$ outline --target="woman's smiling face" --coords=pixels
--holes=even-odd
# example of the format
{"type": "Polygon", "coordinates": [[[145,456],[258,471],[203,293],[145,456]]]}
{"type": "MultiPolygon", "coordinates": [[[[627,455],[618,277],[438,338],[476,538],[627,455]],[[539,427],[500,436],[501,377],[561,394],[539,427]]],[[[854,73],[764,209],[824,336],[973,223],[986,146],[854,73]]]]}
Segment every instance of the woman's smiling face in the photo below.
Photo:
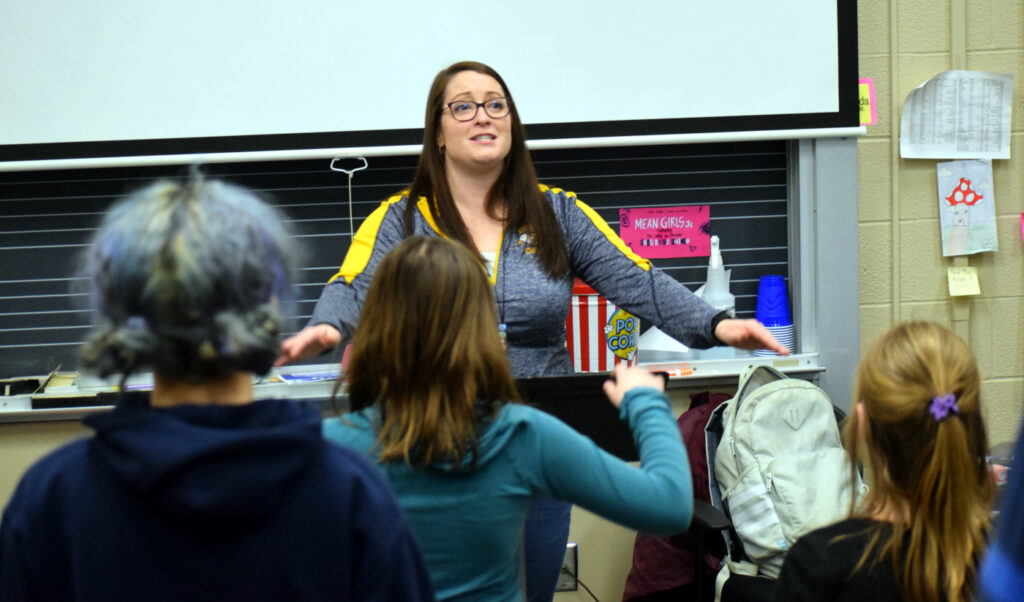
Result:
{"type": "MultiPolygon", "coordinates": [[[[438,144],[444,147],[447,167],[469,173],[496,170],[499,174],[511,146],[511,119],[509,115],[497,119],[490,117],[482,107],[478,107],[475,116],[467,121],[457,121],[446,105],[442,112],[438,144]]],[[[451,78],[445,90],[444,105],[461,100],[479,102],[508,96],[497,80],[491,76],[473,71],[461,71],[451,78]]]]}

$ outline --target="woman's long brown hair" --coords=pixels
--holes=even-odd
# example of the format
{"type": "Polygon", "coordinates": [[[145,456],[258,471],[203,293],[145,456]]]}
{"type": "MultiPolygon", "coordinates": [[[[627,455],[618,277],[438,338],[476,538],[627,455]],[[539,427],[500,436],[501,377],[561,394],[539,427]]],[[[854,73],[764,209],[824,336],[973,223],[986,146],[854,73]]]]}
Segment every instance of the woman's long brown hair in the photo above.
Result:
{"type": "Polygon", "coordinates": [[[888,524],[879,524],[855,570],[862,570],[877,547],[879,560],[891,559],[904,600],[973,600],[980,558],[984,550],[994,487],[986,466],[987,439],[980,406],[980,377],[974,357],[966,343],[949,330],[932,322],[908,322],[889,329],[866,353],[857,370],[855,397],[864,407],[863,420],[854,411],[843,432],[851,462],[864,458],[873,478],[862,510],[866,516],[897,516],[888,524]],[[953,394],[959,410],[938,421],[929,410],[934,397],[953,394]]]}
{"type": "MultiPolygon", "coordinates": [[[[489,191],[486,209],[491,218],[505,221],[506,227],[516,233],[521,231],[532,232],[537,246],[537,257],[547,274],[553,278],[562,277],[569,269],[569,259],[561,227],[551,207],[539,189],[537,177],[526,144],[525,131],[513,100],[510,104],[511,145],[502,173],[489,191]]],[[[453,76],[464,71],[472,71],[493,77],[500,85],[505,96],[511,98],[507,85],[493,68],[478,62],[466,61],[456,63],[439,72],[434,79],[427,99],[423,147],[413,181],[409,191],[410,202],[406,205],[405,222],[407,234],[412,234],[412,221],[418,197],[433,199],[430,208],[436,223],[447,236],[461,242],[474,252],[478,252],[456,207],[446,178],[443,153],[438,146],[438,135],[447,85],[453,76]]]]}
{"type": "Polygon", "coordinates": [[[370,286],[353,340],[348,375],[348,390],[351,408],[356,411],[378,403],[382,417],[377,438],[381,461],[401,459],[411,466],[424,467],[440,462],[456,466],[468,456],[475,461],[475,448],[479,428],[503,403],[519,399],[499,335],[494,297],[483,267],[470,251],[455,241],[414,236],[406,239],[382,260],[370,286]]]}

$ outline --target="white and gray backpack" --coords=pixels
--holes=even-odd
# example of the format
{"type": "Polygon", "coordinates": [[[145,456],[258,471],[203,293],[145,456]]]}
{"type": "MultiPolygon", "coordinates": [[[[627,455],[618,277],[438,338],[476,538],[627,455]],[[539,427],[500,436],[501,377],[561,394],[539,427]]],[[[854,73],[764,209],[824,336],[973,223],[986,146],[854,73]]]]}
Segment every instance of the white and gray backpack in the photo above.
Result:
{"type": "Polygon", "coordinates": [[[827,393],[812,383],[787,376],[769,366],[748,366],[741,375],[736,396],[715,410],[720,416],[720,430],[707,444],[717,439],[717,450],[713,454],[712,496],[726,509],[746,555],[757,567],[757,574],[773,578],[778,576],[786,551],[801,536],[812,530],[841,520],[849,515],[851,495],[859,495],[864,489],[859,477],[851,484],[849,462],[841,443],[834,407],[827,393]]]}

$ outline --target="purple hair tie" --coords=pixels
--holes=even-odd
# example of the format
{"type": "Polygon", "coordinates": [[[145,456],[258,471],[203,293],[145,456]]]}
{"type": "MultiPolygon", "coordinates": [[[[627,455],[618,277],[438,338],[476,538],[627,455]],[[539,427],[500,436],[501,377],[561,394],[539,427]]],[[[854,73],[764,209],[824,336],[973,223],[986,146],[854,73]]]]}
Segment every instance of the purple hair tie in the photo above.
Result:
{"type": "Polygon", "coordinates": [[[936,422],[940,422],[948,416],[950,412],[955,413],[960,413],[957,405],[955,396],[951,393],[934,397],[930,405],[930,411],[936,422]]]}
{"type": "Polygon", "coordinates": [[[134,330],[145,330],[148,326],[146,319],[140,315],[129,315],[126,319],[124,324],[127,329],[134,330]]]}

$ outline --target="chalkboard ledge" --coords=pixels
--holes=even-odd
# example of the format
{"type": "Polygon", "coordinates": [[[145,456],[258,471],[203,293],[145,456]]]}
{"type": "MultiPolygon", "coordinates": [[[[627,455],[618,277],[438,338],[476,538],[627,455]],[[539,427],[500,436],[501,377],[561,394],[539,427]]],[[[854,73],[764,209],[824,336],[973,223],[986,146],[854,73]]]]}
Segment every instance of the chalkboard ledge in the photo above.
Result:
{"type": "MultiPolygon", "coordinates": [[[[76,421],[92,413],[108,411],[119,397],[116,384],[84,375],[71,375],[70,383],[67,379],[56,387],[45,387],[35,393],[35,387],[21,386],[13,381],[35,381],[37,386],[54,375],[21,379],[8,379],[8,394],[0,395],[0,423],[76,421]]],[[[642,362],[642,366],[651,370],[669,372],[669,389],[689,389],[709,387],[728,387],[735,384],[742,369],[751,364],[772,366],[791,376],[813,381],[825,368],[819,365],[817,353],[773,357],[742,357],[710,360],[642,362]]],[[[269,376],[254,379],[255,396],[259,399],[285,398],[318,404],[326,413],[332,411],[331,399],[338,374],[337,364],[290,367],[275,370],[269,376]]],[[[152,374],[139,374],[128,380],[127,388],[131,390],[146,390],[152,388],[152,374]]],[[[333,409],[346,407],[348,401],[342,385],[333,409]]]]}

